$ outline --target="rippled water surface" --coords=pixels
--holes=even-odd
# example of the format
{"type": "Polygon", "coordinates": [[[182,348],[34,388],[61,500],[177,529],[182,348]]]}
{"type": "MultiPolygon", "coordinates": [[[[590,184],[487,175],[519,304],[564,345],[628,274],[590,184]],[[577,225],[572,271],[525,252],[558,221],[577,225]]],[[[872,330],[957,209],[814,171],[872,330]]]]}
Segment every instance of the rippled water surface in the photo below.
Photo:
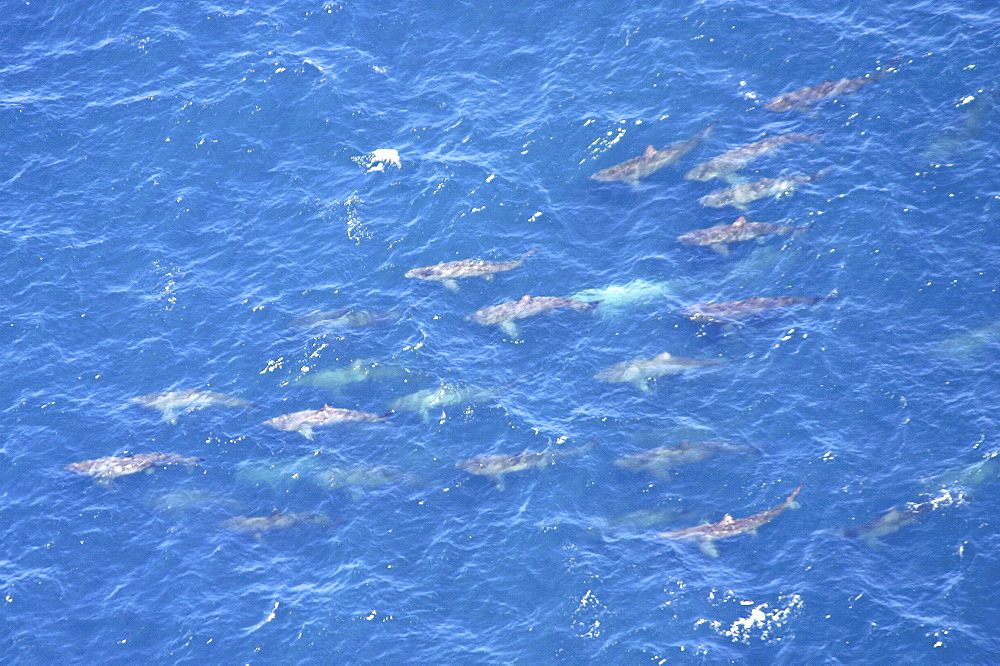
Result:
{"type": "Polygon", "coordinates": [[[0,244],[7,283],[2,303],[3,400],[0,647],[6,663],[721,663],[992,663],[1000,651],[998,425],[1000,338],[998,201],[1000,12],[995,3],[703,2],[284,2],[273,3],[20,2],[7,5],[0,68],[0,244]],[[703,207],[698,199],[730,183],[684,180],[688,169],[731,148],[784,132],[824,133],[760,157],[729,179],[736,184],[793,174],[823,174],[789,195],[726,208],[703,207]],[[696,303],[753,297],[832,297],[730,326],[691,321],[682,312],[696,303]],[[474,311],[526,295],[601,301],[593,311],[564,311],[519,320],[516,333],[465,319],[474,311]],[[753,516],[779,504],[800,483],[799,505],[749,533],[715,541],[718,558],[663,532],[753,516]],[[728,254],[678,243],[681,233],[733,222],[739,216],[809,229],[731,245],[728,254]],[[99,483],[64,468],[75,461],[162,451],[205,459],[99,483]],[[699,133],[717,122],[701,145],[635,184],[591,180],[595,172],[699,133]],[[721,363],[635,385],[595,379],[605,367],[662,354],[721,363]],[[263,425],[267,419],[325,405],[391,416],[387,421],[316,427],[314,439],[263,425]],[[615,460],[683,440],[729,442],[732,451],[650,473],[615,460]],[[408,269],[463,259],[511,260],[538,246],[519,268],[447,285],[404,277],[408,269]],[[247,404],[161,414],[132,398],[193,387],[223,393],[247,404]],[[877,80],[799,111],[767,111],[768,99],[806,86],[868,75],[877,80]],[[543,454],[505,463],[538,463],[493,482],[462,460],[525,451],[543,454]]]}

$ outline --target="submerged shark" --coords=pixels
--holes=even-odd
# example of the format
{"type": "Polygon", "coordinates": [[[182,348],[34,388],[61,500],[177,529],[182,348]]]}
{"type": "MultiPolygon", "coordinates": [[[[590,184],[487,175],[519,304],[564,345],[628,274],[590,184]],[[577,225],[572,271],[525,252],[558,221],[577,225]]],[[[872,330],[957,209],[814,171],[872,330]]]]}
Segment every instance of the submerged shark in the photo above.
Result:
{"type": "Polygon", "coordinates": [[[393,412],[381,415],[354,410],[334,408],[326,404],[323,408],[316,410],[307,410],[286,414],[267,420],[263,424],[282,431],[298,432],[309,440],[313,440],[315,436],[313,430],[314,428],[350,422],[379,422],[387,420],[393,412]]]}
{"type": "Polygon", "coordinates": [[[230,512],[242,510],[243,506],[239,501],[202,490],[183,489],[166,492],[150,499],[150,503],[156,510],[178,512],[204,510],[225,510],[230,512]]]}
{"type": "Polygon", "coordinates": [[[792,143],[814,141],[824,133],[788,133],[770,137],[732,149],[695,167],[683,177],[689,180],[706,181],[716,178],[725,178],[760,156],[787,144],[792,143]]]}
{"type": "Polygon", "coordinates": [[[456,463],[456,468],[464,470],[471,474],[484,476],[491,480],[499,490],[503,490],[505,486],[503,476],[508,473],[532,469],[542,469],[564,458],[579,455],[592,447],[595,443],[589,442],[578,447],[547,452],[527,451],[517,454],[500,454],[496,455],[484,454],[456,463]]]}
{"type": "Polygon", "coordinates": [[[699,202],[704,206],[717,208],[729,205],[740,208],[751,202],[772,196],[777,197],[793,192],[802,184],[814,181],[826,174],[826,169],[811,175],[797,174],[775,178],[763,178],[757,181],[720,189],[700,198],[699,202]]]}
{"type": "Polygon", "coordinates": [[[599,302],[601,306],[600,313],[604,315],[629,307],[646,304],[673,297],[677,287],[674,283],[665,281],[656,282],[638,278],[623,284],[613,284],[603,288],[588,289],[577,292],[570,296],[571,299],[586,302],[599,302]]]}
{"type": "Polygon", "coordinates": [[[677,237],[679,242],[695,246],[706,246],[723,255],[727,255],[729,251],[728,243],[748,241],[774,234],[801,234],[808,230],[811,225],[806,225],[795,227],[773,223],[759,222],[747,222],[746,217],[742,216],[732,223],[688,232],[677,237]]]}
{"type": "Polygon", "coordinates": [[[521,299],[483,308],[469,315],[467,319],[483,325],[497,325],[507,334],[515,338],[518,334],[517,328],[513,321],[561,309],[568,308],[578,311],[584,311],[593,310],[599,302],[584,302],[562,297],[535,297],[525,294],[521,299]]]}
{"type": "Polygon", "coordinates": [[[334,311],[316,312],[298,317],[291,322],[290,326],[300,328],[310,328],[314,327],[335,329],[340,328],[357,328],[390,325],[399,321],[403,318],[403,313],[395,310],[381,311],[339,309],[334,311]]]}
{"type": "Polygon", "coordinates": [[[499,391],[494,389],[486,389],[475,387],[463,387],[447,384],[442,384],[438,387],[421,390],[396,399],[390,404],[394,410],[410,411],[418,413],[425,421],[429,418],[431,411],[442,412],[444,407],[455,405],[466,405],[488,401],[497,395],[499,391]]]}
{"type": "Polygon", "coordinates": [[[205,459],[199,457],[185,456],[173,453],[163,453],[158,452],[121,456],[114,456],[77,462],[64,466],[67,470],[81,475],[93,477],[97,482],[107,485],[115,478],[144,471],[152,472],[155,467],[170,465],[195,465],[205,459]]]}
{"type": "Polygon", "coordinates": [[[776,96],[767,102],[764,107],[770,111],[781,112],[792,109],[801,110],[808,109],[822,100],[844,94],[852,94],[864,86],[877,81],[889,72],[897,71],[892,67],[900,61],[902,57],[896,57],[884,67],[877,70],[874,74],[870,73],[858,78],[847,78],[834,81],[827,81],[776,96]]]}
{"type": "Polygon", "coordinates": [[[648,472],[661,479],[669,479],[672,468],[705,460],[713,457],[719,453],[741,453],[747,451],[747,447],[733,444],[723,441],[693,441],[685,439],[676,447],[663,446],[628,455],[614,461],[615,465],[632,472],[648,472]]]}
{"type": "Polygon", "coordinates": [[[222,521],[219,526],[226,529],[251,535],[258,541],[262,541],[262,537],[266,532],[293,528],[304,524],[331,525],[332,521],[327,517],[321,514],[305,513],[283,513],[277,510],[271,516],[239,516],[222,521]]]}
{"type": "Polygon", "coordinates": [[[529,250],[516,259],[508,261],[488,261],[477,259],[469,259],[442,263],[435,265],[411,269],[405,273],[405,277],[439,282],[449,289],[455,291],[459,289],[457,279],[473,277],[481,277],[490,281],[496,273],[512,270],[519,267],[528,258],[541,248],[536,247],[529,250]]]}
{"type": "Polygon", "coordinates": [[[349,466],[323,468],[313,474],[312,479],[320,488],[345,490],[353,501],[359,501],[364,497],[366,490],[393,484],[413,483],[415,478],[399,469],[391,466],[358,464],[349,466]]]}
{"type": "Polygon", "coordinates": [[[721,365],[723,361],[715,359],[700,359],[676,357],[666,351],[651,358],[638,358],[613,365],[595,374],[593,378],[612,383],[625,382],[630,383],[638,389],[645,392],[650,391],[649,380],[659,376],[678,374],[709,366],[721,365]]]}
{"type": "Polygon", "coordinates": [[[688,140],[674,143],[658,150],[652,145],[648,145],[643,154],[611,167],[596,172],[589,178],[603,182],[610,182],[619,181],[637,185],[640,179],[649,175],[659,169],[674,163],[684,155],[698,146],[708,135],[717,123],[713,123],[706,128],[688,140]]]}
{"type": "Polygon", "coordinates": [[[963,492],[953,492],[949,489],[943,489],[936,497],[920,502],[908,502],[900,508],[894,506],[882,515],[863,524],[849,526],[841,529],[839,533],[849,538],[858,539],[870,546],[876,546],[880,544],[880,538],[896,532],[905,527],[916,523],[926,514],[937,509],[957,506],[967,502],[967,498],[963,492]]]}
{"type": "Polygon", "coordinates": [[[957,123],[948,127],[935,138],[923,153],[924,158],[934,165],[945,165],[965,155],[982,133],[984,122],[994,108],[997,89],[979,90],[977,95],[968,95],[962,98],[958,106],[967,106],[957,123]]]}
{"type": "Polygon", "coordinates": [[[988,348],[1000,346],[1000,321],[995,321],[969,331],[955,334],[934,345],[934,351],[964,362],[969,362],[975,360],[976,356],[988,348]]]}
{"type": "Polygon", "coordinates": [[[983,458],[974,463],[950,468],[934,476],[926,482],[925,487],[933,491],[944,489],[969,489],[979,485],[989,480],[997,478],[1000,473],[1000,451],[995,450],[985,454],[983,458]]]}
{"type": "Polygon", "coordinates": [[[248,405],[247,401],[221,393],[196,389],[181,390],[155,393],[132,398],[131,401],[149,409],[154,409],[160,411],[165,422],[175,424],[180,413],[198,410],[208,407],[238,407],[248,405]]]}
{"type": "Polygon", "coordinates": [[[755,533],[759,527],[772,521],[781,513],[787,509],[797,507],[795,500],[804,485],[800,483],[783,502],[769,509],[745,518],[736,519],[727,513],[719,522],[660,533],[656,536],[662,538],[676,540],[697,542],[702,552],[711,557],[718,557],[719,553],[714,543],[717,539],[733,537],[745,533],[755,533]]]}
{"type": "Polygon", "coordinates": [[[753,297],[741,300],[726,302],[711,302],[697,303],[683,309],[682,314],[696,322],[707,322],[721,324],[732,324],[779,309],[800,305],[809,305],[832,299],[833,296],[804,298],[800,297],[753,297]]]}
{"type": "Polygon", "coordinates": [[[339,368],[310,372],[292,380],[295,384],[318,387],[337,391],[345,386],[355,383],[386,380],[406,375],[408,371],[402,368],[387,365],[383,363],[363,360],[358,360],[346,366],[339,368]]]}

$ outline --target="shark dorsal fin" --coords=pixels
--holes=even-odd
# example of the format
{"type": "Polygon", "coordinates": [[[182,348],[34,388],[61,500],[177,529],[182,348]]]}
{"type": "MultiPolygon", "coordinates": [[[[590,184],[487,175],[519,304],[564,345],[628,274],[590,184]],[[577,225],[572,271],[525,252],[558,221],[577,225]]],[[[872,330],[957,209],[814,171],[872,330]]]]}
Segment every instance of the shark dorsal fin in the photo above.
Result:
{"type": "Polygon", "coordinates": [[[520,301],[527,301],[531,299],[530,295],[529,294],[525,294],[521,297],[520,301]]]}
{"type": "Polygon", "coordinates": [[[735,522],[735,520],[730,514],[726,514],[722,519],[719,524],[730,524],[735,522]]]}
{"type": "Polygon", "coordinates": [[[656,148],[651,144],[646,147],[644,152],[643,157],[649,158],[654,156],[656,153],[656,148]]]}
{"type": "Polygon", "coordinates": [[[741,216],[731,224],[733,227],[737,227],[744,226],[747,222],[747,220],[745,216],[741,216]]]}
{"type": "Polygon", "coordinates": [[[668,352],[663,352],[659,354],[658,353],[657,358],[661,360],[666,360],[672,358],[672,355],[668,352]]]}

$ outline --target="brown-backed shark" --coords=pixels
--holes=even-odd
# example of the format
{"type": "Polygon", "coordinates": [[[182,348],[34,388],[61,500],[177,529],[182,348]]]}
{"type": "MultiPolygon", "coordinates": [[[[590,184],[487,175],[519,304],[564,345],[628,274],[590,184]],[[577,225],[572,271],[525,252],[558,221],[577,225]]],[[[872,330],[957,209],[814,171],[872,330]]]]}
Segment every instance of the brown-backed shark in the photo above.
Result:
{"type": "Polygon", "coordinates": [[[507,261],[489,261],[478,259],[468,259],[442,263],[434,265],[411,269],[405,273],[405,277],[439,282],[452,291],[458,291],[457,279],[473,277],[481,277],[490,281],[496,273],[512,270],[519,267],[528,258],[541,248],[536,247],[529,250],[516,259],[507,261]]]}
{"type": "Polygon", "coordinates": [[[713,541],[718,539],[734,537],[746,533],[755,533],[759,527],[770,522],[787,509],[797,507],[795,499],[804,485],[800,483],[783,502],[769,509],[745,518],[736,519],[727,513],[719,522],[660,533],[656,535],[661,538],[676,540],[697,542],[702,552],[711,557],[718,557],[718,551],[713,541]]]}
{"type": "Polygon", "coordinates": [[[706,128],[688,140],[672,143],[658,150],[652,145],[648,145],[642,155],[635,157],[613,166],[601,170],[593,174],[590,178],[602,182],[624,182],[634,186],[638,184],[640,179],[651,174],[661,168],[677,162],[681,157],[695,148],[705,139],[717,123],[713,123],[706,128]]]}

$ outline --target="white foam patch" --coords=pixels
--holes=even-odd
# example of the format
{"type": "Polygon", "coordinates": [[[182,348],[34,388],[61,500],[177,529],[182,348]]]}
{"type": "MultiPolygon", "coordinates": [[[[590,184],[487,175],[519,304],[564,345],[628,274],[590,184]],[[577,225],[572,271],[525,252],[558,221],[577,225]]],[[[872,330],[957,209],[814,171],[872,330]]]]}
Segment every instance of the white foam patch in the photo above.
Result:
{"type": "Polygon", "coordinates": [[[385,171],[387,166],[394,166],[401,169],[401,163],[398,151],[394,149],[377,149],[366,155],[353,157],[352,159],[361,166],[366,169],[366,172],[381,171],[385,171]]]}

